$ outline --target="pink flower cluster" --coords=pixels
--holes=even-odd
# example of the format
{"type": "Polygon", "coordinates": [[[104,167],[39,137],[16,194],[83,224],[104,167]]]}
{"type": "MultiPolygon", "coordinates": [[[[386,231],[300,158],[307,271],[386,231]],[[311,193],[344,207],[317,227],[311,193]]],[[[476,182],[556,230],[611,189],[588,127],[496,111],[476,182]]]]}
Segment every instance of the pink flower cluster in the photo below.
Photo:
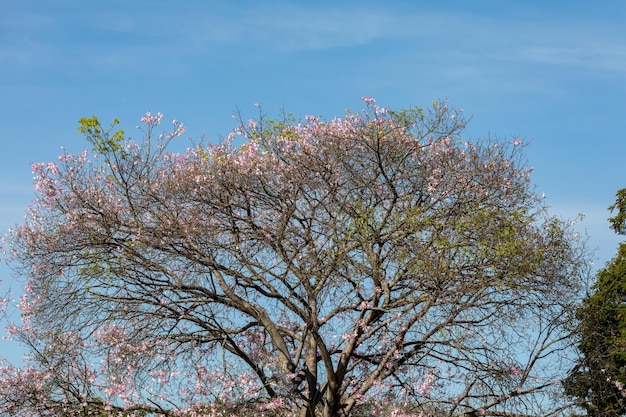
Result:
{"type": "Polygon", "coordinates": [[[159,125],[163,116],[160,112],[153,116],[149,110],[141,119],[141,122],[148,125],[155,126],[159,125]]]}

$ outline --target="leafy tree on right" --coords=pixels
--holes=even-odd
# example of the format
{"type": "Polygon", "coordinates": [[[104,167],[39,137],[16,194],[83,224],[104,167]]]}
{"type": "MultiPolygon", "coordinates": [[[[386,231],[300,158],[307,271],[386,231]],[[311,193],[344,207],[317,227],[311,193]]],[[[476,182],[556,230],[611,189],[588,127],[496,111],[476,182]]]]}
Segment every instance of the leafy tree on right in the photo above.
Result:
{"type": "MultiPolygon", "coordinates": [[[[567,394],[578,398],[582,407],[592,416],[612,417],[626,414],[626,242],[619,244],[617,255],[597,274],[597,280],[591,292],[584,300],[578,314],[580,325],[578,333],[580,338],[579,349],[581,356],[565,382],[565,390],[567,394]]],[[[617,191],[617,201],[610,209],[617,212],[615,216],[610,218],[611,228],[620,235],[626,235],[626,188],[617,191]]]]}

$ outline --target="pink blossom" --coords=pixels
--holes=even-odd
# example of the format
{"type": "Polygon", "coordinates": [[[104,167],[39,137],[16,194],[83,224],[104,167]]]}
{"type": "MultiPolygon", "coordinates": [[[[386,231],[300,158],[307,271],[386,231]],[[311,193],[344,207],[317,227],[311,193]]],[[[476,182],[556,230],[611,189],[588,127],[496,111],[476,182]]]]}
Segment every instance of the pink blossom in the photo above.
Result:
{"type": "Polygon", "coordinates": [[[141,122],[145,124],[154,126],[159,125],[163,115],[160,112],[153,116],[149,110],[141,119],[141,122]]]}

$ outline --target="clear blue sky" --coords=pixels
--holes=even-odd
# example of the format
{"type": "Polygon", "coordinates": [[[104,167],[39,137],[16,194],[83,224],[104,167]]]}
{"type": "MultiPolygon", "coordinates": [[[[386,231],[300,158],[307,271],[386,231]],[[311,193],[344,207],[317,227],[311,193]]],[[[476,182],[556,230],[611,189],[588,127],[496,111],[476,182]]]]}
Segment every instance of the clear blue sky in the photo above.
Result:
{"type": "MultiPolygon", "coordinates": [[[[209,141],[226,135],[234,125],[231,115],[237,107],[253,115],[255,101],[271,114],[283,107],[297,115],[313,114],[329,117],[343,114],[345,107],[359,109],[361,96],[374,96],[382,106],[397,108],[428,104],[445,97],[472,116],[468,136],[524,137],[529,143],[528,160],[535,169],[533,178],[539,192],[545,192],[555,214],[570,218],[581,212],[587,216],[581,227],[588,232],[600,266],[614,255],[618,238],[607,228],[608,206],[613,203],[616,190],[626,186],[626,4],[623,0],[550,2],[545,0],[495,1],[209,1],[112,0],[101,2],[78,0],[30,1],[0,0],[0,231],[20,221],[32,197],[30,162],[55,160],[62,146],[79,152],[86,144],[76,130],[79,117],[97,115],[105,122],[117,116],[129,131],[147,109],[184,122],[190,139],[205,134],[209,141]]],[[[0,356],[18,357],[14,345],[0,341],[0,356]]],[[[0,277],[8,284],[14,277],[0,264],[0,277]]]]}

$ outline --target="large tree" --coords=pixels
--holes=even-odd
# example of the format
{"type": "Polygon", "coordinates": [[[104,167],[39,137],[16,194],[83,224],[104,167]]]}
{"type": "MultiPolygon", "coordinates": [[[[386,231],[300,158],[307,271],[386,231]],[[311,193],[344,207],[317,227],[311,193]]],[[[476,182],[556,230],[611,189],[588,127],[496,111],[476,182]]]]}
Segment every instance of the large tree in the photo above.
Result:
{"type": "MultiPolygon", "coordinates": [[[[616,417],[626,414],[626,243],[621,243],[618,248],[618,253],[604,268],[598,271],[595,285],[585,299],[578,313],[580,324],[578,333],[580,340],[579,347],[580,357],[565,382],[566,392],[579,399],[582,407],[592,416],[605,417],[616,417]]],[[[618,190],[616,203],[609,209],[618,211],[615,216],[610,218],[611,227],[617,234],[626,235],[626,189],[618,190]]]]}
{"type": "Polygon", "coordinates": [[[567,407],[559,393],[573,310],[585,279],[585,249],[567,223],[548,215],[542,199],[533,191],[520,140],[463,142],[464,114],[438,102],[427,112],[417,109],[390,112],[366,97],[366,110],[327,121],[310,116],[299,122],[289,116],[245,122],[221,144],[197,143],[182,154],[168,151],[168,143],[183,130],[178,121],[170,134],[153,134],[161,115],[143,117],[145,138],[138,143],[125,139],[123,131],[103,127],[95,117],[81,120],[81,129],[93,146],[92,152],[64,153],[56,163],[34,164],[37,199],[28,210],[26,221],[9,238],[14,261],[29,278],[22,305],[25,324],[11,331],[30,348],[30,361],[24,369],[5,366],[0,384],[0,409],[10,414],[159,413],[166,415],[216,415],[223,408],[255,409],[258,414],[348,416],[401,413],[510,416],[555,414],[567,407]]]}

